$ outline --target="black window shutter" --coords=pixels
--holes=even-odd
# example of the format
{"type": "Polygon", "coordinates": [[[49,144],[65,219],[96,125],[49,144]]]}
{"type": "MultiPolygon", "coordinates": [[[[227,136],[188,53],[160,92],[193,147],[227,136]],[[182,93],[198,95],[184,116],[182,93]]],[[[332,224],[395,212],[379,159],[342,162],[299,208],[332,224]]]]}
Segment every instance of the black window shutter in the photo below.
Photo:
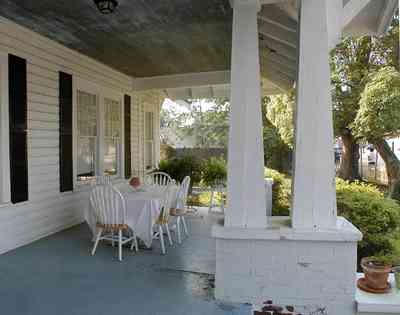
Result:
{"type": "Polygon", "coordinates": [[[124,119],[125,133],[124,131],[125,139],[125,178],[128,179],[131,177],[131,96],[125,94],[124,99],[124,119]]]}
{"type": "Polygon", "coordinates": [[[28,200],[28,172],[27,139],[27,69],[26,60],[13,55],[9,55],[9,134],[10,156],[10,175],[11,197],[11,202],[16,203],[23,202],[28,200]]]}
{"type": "Polygon", "coordinates": [[[72,75],[63,72],[59,72],[59,104],[60,108],[59,113],[59,122],[60,126],[59,135],[59,148],[60,178],[60,192],[73,191],[73,133],[72,129],[73,119],[73,94],[72,75]]]}

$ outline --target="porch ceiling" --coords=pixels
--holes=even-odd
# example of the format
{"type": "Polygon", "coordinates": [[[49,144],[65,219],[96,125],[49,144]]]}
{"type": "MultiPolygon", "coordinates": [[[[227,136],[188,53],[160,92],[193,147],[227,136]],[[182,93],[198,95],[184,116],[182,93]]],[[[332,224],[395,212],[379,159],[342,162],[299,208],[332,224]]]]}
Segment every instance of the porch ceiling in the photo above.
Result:
{"type": "MultiPolygon", "coordinates": [[[[106,16],[99,13],[91,0],[71,0],[67,1],[39,0],[32,1],[24,0],[1,0],[0,15],[97,60],[133,77],[147,77],[189,73],[229,70],[231,53],[232,10],[228,0],[178,0],[172,1],[150,0],[119,0],[120,5],[114,14],[106,16]]],[[[297,23],[286,9],[273,4],[264,6],[259,18],[262,75],[274,84],[282,88],[287,88],[293,84],[296,71],[297,23]]]]}

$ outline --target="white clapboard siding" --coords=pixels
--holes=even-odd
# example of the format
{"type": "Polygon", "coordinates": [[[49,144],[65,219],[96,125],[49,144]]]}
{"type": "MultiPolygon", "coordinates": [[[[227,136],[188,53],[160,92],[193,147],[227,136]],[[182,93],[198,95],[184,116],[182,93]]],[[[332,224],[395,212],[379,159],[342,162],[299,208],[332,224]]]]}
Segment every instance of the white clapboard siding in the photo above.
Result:
{"type": "MultiPolygon", "coordinates": [[[[0,52],[14,54],[27,60],[28,104],[28,167],[29,201],[15,205],[7,204],[0,204],[0,254],[69,227],[81,223],[83,219],[84,211],[88,204],[88,187],[76,188],[76,192],[59,193],[59,101],[58,97],[59,77],[59,71],[71,73],[73,77],[90,81],[117,92],[130,93],[132,89],[132,78],[90,58],[48,39],[5,19],[0,19],[0,52]]],[[[132,96],[132,162],[141,155],[142,148],[140,143],[133,140],[139,138],[142,133],[143,119],[135,100],[132,96]]]]}

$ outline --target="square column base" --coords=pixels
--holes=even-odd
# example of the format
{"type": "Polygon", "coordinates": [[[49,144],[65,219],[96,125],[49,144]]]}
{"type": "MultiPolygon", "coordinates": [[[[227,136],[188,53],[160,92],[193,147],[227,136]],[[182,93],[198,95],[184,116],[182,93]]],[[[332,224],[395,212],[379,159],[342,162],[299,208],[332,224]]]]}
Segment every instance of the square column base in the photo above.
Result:
{"type": "Polygon", "coordinates": [[[356,315],[355,294],[355,287],[357,256],[357,242],[362,239],[362,234],[350,223],[343,218],[338,218],[337,229],[320,231],[296,230],[290,227],[290,218],[275,217],[270,219],[270,227],[266,229],[229,228],[219,225],[213,226],[213,235],[216,239],[216,298],[225,301],[258,304],[271,299],[275,304],[302,307],[326,307],[328,315],[356,315]]]}

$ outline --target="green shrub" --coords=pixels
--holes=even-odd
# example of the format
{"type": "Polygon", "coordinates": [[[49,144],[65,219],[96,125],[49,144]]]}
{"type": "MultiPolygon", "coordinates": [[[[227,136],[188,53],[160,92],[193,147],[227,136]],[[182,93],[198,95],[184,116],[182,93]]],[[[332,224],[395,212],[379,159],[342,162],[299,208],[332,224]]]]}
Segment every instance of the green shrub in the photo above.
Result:
{"type": "Polygon", "coordinates": [[[274,179],[274,183],[272,189],[273,193],[272,200],[272,214],[275,216],[288,216],[290,212],[291,200],[291,179],[287,177],[283,174],[276,171],[272,169],[266,168],[265,171],[265,177],[274,179]]]}
{"type": "MultiPolygon", "coordinates": [[[[382,255],[400,255],[400,205],[393,199],[385,198],[384,194],[374,185],[368,184],[361,182],[349,182],[336,178],[337,199],[338,215],[345,217],[357,227],[363,234],[363,239],[358,246],[358,252],[359,260],[364,257],[382,255]]],[[[273,192],[273,215],[289,215],[289,211],[291,203],[291,179],[280,173],[271,169],[266,169],[265,176],[274,179],[273,192]]]]}
{"type": "Polygon", "coordinates": [[[210,187],[211,187],[216,184],[221,182],[225,182],[227,177],[227,167],[225,159],[212,157],[204,162],[203,164],[202,171],[202,182],[205,186],[210,187]]]}
{"type": "Polygon", "coordinates": [[[192,156],[186,156],[181,158],[175,158],[168,160],[161,160],[159,166],[158,171],[164,172],[170,175],[174,179],[180,182],[187,176],[191,176],[191,185],[197,184],[201,181],[202,167],[202,163],[196,158],[192,156]]]}
{"type": "Polygon", "coordinates": [[[384,197],[383,193],[375,186],[359,182],[348,182],[337,178],[337,198],[338,214],[346,218],[354,224],[363,234],[363,240],[359,243],[358,250],[359,260],[363,257],[381,255],[389,255],[395,253],[394,242],[400,223],[400,206],[396,201],[384,197]]]}

